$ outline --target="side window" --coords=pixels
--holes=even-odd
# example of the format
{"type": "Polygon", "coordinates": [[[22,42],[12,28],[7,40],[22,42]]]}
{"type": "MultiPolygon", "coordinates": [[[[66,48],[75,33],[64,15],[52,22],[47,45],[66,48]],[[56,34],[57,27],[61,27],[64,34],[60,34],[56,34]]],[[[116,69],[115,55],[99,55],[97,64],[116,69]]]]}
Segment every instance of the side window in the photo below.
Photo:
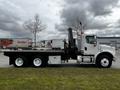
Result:
{"type": "Polygon", "coordinates": [[[95,44],[96,41],[95,36],[86,36],[86,42],[90,44],[95,44]]]}

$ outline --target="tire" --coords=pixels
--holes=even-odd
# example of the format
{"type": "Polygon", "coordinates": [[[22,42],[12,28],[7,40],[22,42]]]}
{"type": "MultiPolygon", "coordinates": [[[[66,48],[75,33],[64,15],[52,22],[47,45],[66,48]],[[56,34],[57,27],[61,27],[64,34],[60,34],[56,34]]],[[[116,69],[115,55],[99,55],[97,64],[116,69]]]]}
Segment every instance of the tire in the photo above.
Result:
{"type": "Polygon", "coordinates": [[[110,68],[112,65],[112,58],[108,57],[110,56],[104,55],[102,55],[98,57],[96,61],[96,63],[97,67],[102,68],[110,68]]]}
{"type": "Polygon", "coordinates": [[[17,56],[19,57],[15,57],[14,60],[14,66],[19,68],[20,67],[24,67],[28,65],[27,60],[26,58],[22,56],[17,56]]]}
{"type": "Polygon", "coordinates": [[[44,60],[46,59],[39,56],[37,56],[33,58],[32,61],[32,66],[36,68],[41,67],[45,67],[47,64],[48,63],[44,60]]]}

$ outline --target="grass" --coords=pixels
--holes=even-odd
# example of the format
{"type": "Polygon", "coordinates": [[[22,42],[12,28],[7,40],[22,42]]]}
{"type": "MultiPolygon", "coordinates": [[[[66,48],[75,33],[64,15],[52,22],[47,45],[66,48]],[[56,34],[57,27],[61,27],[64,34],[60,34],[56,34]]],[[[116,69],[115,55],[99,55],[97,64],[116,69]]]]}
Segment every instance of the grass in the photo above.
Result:
{"type": "Polygon", "coordinates": [[[90,68],[72,67],[49,67],[47,68],[1,68],[0,71],[0,90],[119,90],[120,88],[120,70],[118,69],[106,69],[90,68]]]}

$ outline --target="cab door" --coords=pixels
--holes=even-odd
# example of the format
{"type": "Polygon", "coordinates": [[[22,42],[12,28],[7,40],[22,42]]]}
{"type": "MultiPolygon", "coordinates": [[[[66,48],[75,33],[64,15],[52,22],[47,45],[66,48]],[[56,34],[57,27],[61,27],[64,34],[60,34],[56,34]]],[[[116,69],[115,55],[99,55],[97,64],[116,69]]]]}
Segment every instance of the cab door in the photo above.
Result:
{"type": "Polygon", "coordinates": [[[98,52],[98,48],[97,39],[95,35],[91,35],[93,36],[87,36],[85,37],[84,48],[84,54],[91,55],[92,54],[93,55],[97,53],[98,52]]]}

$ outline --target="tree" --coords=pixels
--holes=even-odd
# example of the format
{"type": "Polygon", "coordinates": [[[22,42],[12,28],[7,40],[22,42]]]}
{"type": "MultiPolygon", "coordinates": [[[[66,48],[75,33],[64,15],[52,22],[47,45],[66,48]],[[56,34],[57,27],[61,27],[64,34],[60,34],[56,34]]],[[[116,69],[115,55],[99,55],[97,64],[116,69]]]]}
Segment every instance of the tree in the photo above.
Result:
{"type": "Polygon", "coordinates": [[[34,41],[34,47],[36,47],[37,38],[37,34],[42,31],[46,29],[46,25],[43,24],[38,14],[37,13],[34,17],[34,18],[24,22],[24,27],[25,29],[30,30],[33,35],[34,41]]]}

